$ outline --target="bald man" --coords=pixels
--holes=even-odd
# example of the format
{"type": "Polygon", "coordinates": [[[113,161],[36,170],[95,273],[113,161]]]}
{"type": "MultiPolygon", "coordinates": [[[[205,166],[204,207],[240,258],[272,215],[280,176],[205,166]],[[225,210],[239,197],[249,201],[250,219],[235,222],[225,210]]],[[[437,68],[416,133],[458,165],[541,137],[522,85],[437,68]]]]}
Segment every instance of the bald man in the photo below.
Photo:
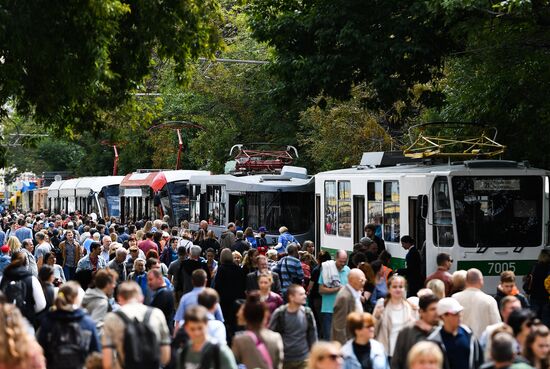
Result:
{"type": "Polygon", "coordinates": [[[355,268],[350,270],[348,277],[348,282],[337,294],[335,302],[331,330],[331,339],[340,342],[342,345],[353,336],[347,330],[346,320],[349,313],[354,312],[363,312],[363,307],[360,299],[366,279],[365,274],[359,269],[355,268]]]}
{"type": "Polygon", "coordinates": [[[482,334],[487,327],[493,324],[500,323],[501,319],[496,300],[491,296],[485,293],[481,290],[484,284],[483,276],[480,270],[474,268],[467,270],[466,281],[466,289],[453,295],[453,297],[464,307],[462,321],[466,325],[472,330],[475,337],[479,340],[482,334]]]}

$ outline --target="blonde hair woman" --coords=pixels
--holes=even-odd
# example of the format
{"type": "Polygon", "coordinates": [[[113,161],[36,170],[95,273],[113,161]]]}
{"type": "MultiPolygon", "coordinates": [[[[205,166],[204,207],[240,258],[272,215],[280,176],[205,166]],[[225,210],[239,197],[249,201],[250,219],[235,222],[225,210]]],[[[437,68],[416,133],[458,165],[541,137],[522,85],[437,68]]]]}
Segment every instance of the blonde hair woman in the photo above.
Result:
{"type": "Polygon", "coordinates": [[[28,327],[19,310],[13,304],[0,304],[0,320],[3,324],[0,324],[0,369],[46,369],[45,360],[42,349],[33,336],[28,333],[28,327]]]}
{"type": "Polygon", "coordinates": [[[375,330],[375,337],[384,347],[387,356],[391,358],[394,350],[398,334],[405,326],[415,321],[415,313],[413,308],[410,303],[406,300],[406,282],[403,276],[396,275],[391,277],[388,281],[388,295],[385,300],[381,299],[377,301],[373,316],[378,319],[375,330]]]}
{"type": "Polygon", "coordinates": [[[408,369],[441,369],[443,365],[443,355],[440,348],[434,343],[429,341],[422,341],[415,344],[411,349],[407,357],[408,365],[408,369]]]}
{"type": "Polygon", "coordinates": [[[18,238],[14,236],[10,236],[7,241],[6,243],[9,247],[10,251],[10,254],[12,254],[19,251],[21,247],[21,243],[18,238]]]}
{"type": "Polygon", "coordinates": [[[319,341],[312,346],[307,366],[307,369],[341,369],[343,365],[343,357],[341,351],[341,345],[337,342],[333,342],[319,341]]]}
{"type": "Polygon", "coordinates": [[[434,295],[440,299],[441,299],[447,296],[445,296],[445,287],[444,282],[438,279],[432,279],[427,283],[426,287],[432,291],[434,295]]]}

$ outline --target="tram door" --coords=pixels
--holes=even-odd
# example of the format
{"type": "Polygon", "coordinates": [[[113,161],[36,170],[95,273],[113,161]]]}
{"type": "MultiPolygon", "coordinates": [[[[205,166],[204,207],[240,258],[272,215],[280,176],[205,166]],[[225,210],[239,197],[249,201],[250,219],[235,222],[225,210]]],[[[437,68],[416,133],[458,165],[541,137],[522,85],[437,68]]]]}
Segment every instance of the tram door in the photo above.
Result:
{"type": "Polygon", "coordinates": [[[426,259],[425,236],[426,220],[422,218],[422,214],[419,199],[416,197],[409,197],[408,205],[409,221],[409,234],[415,241],[417,247],[421,254],[422,270],[426,276],[426,259]]]}
{"type": "Polygon", "coordinates": [[[353,198],[353,229],[354,235],[353,233],[354,244],[358,243],[360,239],[364,236],[365,218],[365,200],[364,196],[354,195],[353,198]]]}

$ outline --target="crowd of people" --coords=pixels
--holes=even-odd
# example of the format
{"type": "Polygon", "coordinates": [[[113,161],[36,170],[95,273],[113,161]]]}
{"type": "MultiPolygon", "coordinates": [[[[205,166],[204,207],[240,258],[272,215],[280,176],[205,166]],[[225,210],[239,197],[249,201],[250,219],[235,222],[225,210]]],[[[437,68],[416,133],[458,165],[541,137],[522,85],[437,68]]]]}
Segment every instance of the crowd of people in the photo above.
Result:
{"type": "Polygon", "coordinates": [[[277,245],[268,245],[263,227],[258,234],[230,223],[218,239],[205,220],[193,232],[185,221],[177,227],[169,227],[167,218],[120,225],[115,218],[104,220],[78,214],[58,215],[5,213],[0,232],[0,358],[0,369],[165,368],[204,369],[487,369],[550,369],[550,336],[548,327],[550,315],[550,250],[545,248],[522,286],[528,297],[519,292],[514,271],[504,271],[494,295],[484,293],[484,277],[478,269],[461,270],[449,274],[453,261],[449,254],[441,253],[437,256],[438,270],[427,276],[422,275],[420,254],[412,237],[403,235],[400,242],[407,253],[406,268],[391,270],[391,257],[373,225],[366,225],[364,236],[350,254],[340,249],[333,255],[325,251],[316,252],[313,241],[299,243],[283,225],[277,245]]]}

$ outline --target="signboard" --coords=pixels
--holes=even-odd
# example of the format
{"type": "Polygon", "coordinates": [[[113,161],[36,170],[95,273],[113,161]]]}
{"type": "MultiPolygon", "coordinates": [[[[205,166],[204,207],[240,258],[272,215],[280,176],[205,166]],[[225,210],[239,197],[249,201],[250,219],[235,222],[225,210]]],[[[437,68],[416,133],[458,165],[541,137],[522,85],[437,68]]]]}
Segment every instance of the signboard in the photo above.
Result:
{"type": "Polygon", "coordinates": [[[491,178],[476,178],[474,181],[474,191],[520,191],[520,179],[491,178]]]}
{"type": "Polygon", "coordinates": [[[139,188],[126,188],[124,189],[123,190],[123,196],[128,197],[142,197],[142,190],[139,188]]]}

